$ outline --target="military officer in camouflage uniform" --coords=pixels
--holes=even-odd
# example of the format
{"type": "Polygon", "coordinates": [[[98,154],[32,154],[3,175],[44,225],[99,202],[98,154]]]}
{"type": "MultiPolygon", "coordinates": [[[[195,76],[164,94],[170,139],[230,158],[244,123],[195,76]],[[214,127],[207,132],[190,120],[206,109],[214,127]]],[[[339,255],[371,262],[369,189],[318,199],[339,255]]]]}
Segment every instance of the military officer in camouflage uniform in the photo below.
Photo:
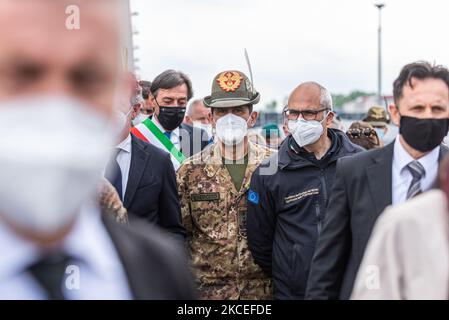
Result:
{"type": "Polygon", "coordinates": [[[181,202],[183,223],[187,232],[187,244],[193,270],[197,277],[200,294],[202,299],[272,299],[272,288],[270,276],[266,274],[256,265],[248,248],[246,231],[247,198],[252,173],[273,150],[248,142],[247,129],[255,125],[257,113],[252,111],[253,105],[259,102],[261,96],[253,89],[252,82],[240,71],[225,71],[215,77],[212,86],[212,94],[204,99],[204,105],[211,108],[211,121],[216,136],[215,143],[186,161],[177,173],[181,202]]]}

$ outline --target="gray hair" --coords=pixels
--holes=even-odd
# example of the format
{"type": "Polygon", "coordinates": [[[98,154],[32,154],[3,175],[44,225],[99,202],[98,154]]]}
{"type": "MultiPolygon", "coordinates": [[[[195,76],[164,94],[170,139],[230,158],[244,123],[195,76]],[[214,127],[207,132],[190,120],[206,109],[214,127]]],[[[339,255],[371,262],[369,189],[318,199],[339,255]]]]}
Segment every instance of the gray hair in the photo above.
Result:
{"type": "Polygon", "coordinates": [[[193,101],[188,105],[186,113],[186,115],[190,117],[192,116],[194,107],[199,104],[203,104],[203,101],[200,99],[198,99],[193,101]]]}
{"type": "Polygon", "coordinates": [[[330,92],[324,87],[318,84],[318,85],[320,89],[320,104],[322,108],[325,108],[330,110],[333,111],[333,105],[332,96],[330,92]]]}

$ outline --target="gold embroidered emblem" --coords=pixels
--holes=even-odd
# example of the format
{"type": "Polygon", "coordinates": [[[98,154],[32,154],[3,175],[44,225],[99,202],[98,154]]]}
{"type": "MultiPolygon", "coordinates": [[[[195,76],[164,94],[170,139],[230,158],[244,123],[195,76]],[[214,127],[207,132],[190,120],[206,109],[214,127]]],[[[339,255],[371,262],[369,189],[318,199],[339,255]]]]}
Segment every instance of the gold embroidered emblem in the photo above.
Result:
{"type": "Polygon", "coordinates": [[[243,78],[238,72],[234,71],[229,71],[221,73],[217,80],[218,83],[221,89],[227,92],[235,92],[240,86],[242,82],[243,78]]]}

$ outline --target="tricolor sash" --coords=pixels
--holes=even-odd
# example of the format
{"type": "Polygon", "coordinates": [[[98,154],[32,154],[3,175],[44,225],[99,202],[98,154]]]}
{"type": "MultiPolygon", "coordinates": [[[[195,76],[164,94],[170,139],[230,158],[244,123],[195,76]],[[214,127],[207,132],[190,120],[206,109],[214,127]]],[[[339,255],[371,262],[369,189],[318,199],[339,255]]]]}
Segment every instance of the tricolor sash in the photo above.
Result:
{"type": "Polygon", "coordinates": [[[151,119],[146,119],[145,121],[136,126],[131,129],[131,133],[132,133],[137,137],[144,141],[152,144],[166,151],[171,154],[172,161],[175,167],[176,171],[180,166],[186,159],[185,157],[179,149],[177,149],[167,136],[161,131],[151,119]]]}

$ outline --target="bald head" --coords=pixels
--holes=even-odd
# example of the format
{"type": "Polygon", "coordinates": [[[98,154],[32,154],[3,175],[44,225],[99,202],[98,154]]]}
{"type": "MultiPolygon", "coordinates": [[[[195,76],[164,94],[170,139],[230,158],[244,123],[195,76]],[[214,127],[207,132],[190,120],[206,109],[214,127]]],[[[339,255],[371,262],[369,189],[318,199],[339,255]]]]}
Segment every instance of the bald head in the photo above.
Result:
{"type": "Polygon", "coordinates": [[[24,95],[63,95],[82,100],[103,113],[110,114],[114,103],[114,95],[120,70],[120,40],[119,4],[118,0],[20,0],[0,0],[0,101],[24,95]],[[79,29],[71,29],[67,27],[71,14],[77,15],[76,11],[66,11],[69,6],[76,6],[79,13],[79,29]]]}
{"type": "Polygon", "coordinates": [[[193,125],[193,122],[200,122],[203,124],[209,124],[210,122],[209,116],[211,112],[211,109],[206,107],[205,106],[202,100],[196,100],[191,103],[187,109],[186,117],[185,122],[190,125],[193,125]]]}
{"type": "Polygon", "coordinates": [[[311,107],[315,109],[320,109],[324,108],[332,110],[332,99],[330,94],[328,90],[319,84],[315,82],[305,82],[294,89],[289,98],[288,103],[289,107],[292,106],[301,106],[303,109],[307,107],[311,107]]]}

